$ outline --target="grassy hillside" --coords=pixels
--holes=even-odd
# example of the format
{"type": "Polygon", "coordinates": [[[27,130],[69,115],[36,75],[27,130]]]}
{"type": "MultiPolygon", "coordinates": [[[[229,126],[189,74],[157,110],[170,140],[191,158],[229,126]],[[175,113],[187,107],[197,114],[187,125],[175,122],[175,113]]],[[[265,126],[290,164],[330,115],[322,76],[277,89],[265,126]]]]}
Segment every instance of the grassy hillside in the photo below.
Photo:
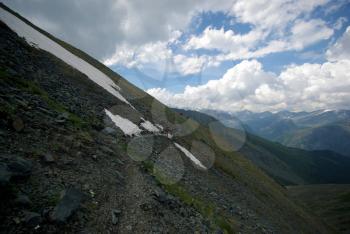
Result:
{"type": "Polygon", "coordinates": [[[323,218],[326,223],[330,225],[339,233],[349,233],[350,229],[350,185],[348,184],[341,185],[329,184],[323,184],[321,185],[290,186],[289,185],[288,191],[292,198],[306,207],[309,211],[314,213],[320,217],[323,218]]]}
{"type": "Polygon", "coordinates": [[[213,116],[222,121],[226,121],[230,119],[237,118],[245,125],[247,131],[255,135],[260,136],[271,141],[279,142],[287,146],[309,150],[330,150],[346,156],[350,156],[350,145],[347,143],[350,142],[350,110],[343,110],[329,111],[321,110],[310,112],[295,112],[283,111],[275,113],[269,112],[256,113],[248,111],[242,111],[233,114],[207,110],[205,112],[213,116]]]}
{"type": "Polygon", "coordinates": [[[298,130],[292,132],[288,134],[283,135],[279,140],[282,144],[293,147],[305,149],[312,150],[330,149],[335,151],[346,156],[350,156],[350,145],[346,142],[350,140],[350,126],[346,124],[338,123],[340,124],[329,124],[315,127],[311,127],[298,130]]]}
{"type": "MultiPolygon", "coordinates": [[[[328,183],[350,183],[350,159],[336,153],[329,151],[308,151],[284,146],[278,143],[272,142],[246,132],[246,140],[244,145],[239,151],[262,169],[273,177],[280,183],[285,185],[292,184],[328,183]]],[[[208,127],[210,123],[217,122],[215,118],[198,112],[175,109],[177,111],[198,121],[208,127]]],[[[236,131],[221,125],[222,131],[236,131]]],[[[232,138],[227,140],[234,142],[234,133],[232,138]]]]}

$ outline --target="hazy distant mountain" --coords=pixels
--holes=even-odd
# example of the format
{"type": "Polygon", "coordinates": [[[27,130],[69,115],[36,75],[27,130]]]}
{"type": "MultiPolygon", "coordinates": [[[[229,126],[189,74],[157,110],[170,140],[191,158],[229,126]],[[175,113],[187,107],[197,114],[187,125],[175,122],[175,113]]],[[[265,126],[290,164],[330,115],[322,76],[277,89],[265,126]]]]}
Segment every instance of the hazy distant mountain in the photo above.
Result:
{"type": "Polygon", "coordinates": [[[297,112],[283,111],[275,113],[269,112],[264,112],[258,113],[247,111],[232,113],[209,110],[203,111],[215,117],[229,125],[232,119],[239,119],[247,131],[270,140],[279,142],[285,145],[310,150],[331,150],[350,157],[350,110],[321,110],[310,112],[297,112]]]}
{"type": "MultiPolygon", "coordinates": [[[[292,184],[331,183],[350,183],[350,175],[348,172],[350,169],[350,158],[344,156],[334,152],[326,150],[311,151],[287,147],[281,144],[267,140],[249,133],[246,133],[244,137],[244,143],[239,150],[242,154],[274,178],[275,180],[284,185],[292,184]]],[[[206,114],[189,110],[173,109],[183,115],[189,117],[210,128],[215,122],[215,129],[225,133],[228,142],[236,142],[237,130],[227,127],[223,124],[218,123],[218,120],[206,114]]],[[[228,114],[226,113],[221,113],[221,117],[228,114]]]]}

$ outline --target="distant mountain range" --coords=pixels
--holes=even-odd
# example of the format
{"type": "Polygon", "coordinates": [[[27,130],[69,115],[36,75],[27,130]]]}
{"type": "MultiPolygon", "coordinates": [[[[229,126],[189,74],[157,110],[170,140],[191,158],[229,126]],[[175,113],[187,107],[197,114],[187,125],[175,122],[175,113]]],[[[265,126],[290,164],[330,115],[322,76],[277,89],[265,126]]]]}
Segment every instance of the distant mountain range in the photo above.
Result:
{"type": "Polygon", "coordinates": [[[219,111],[208,110],[202,111],[218,119],[230,127],[235,127],[238,120],[242,124],[246,131],[267,139],[272,141],[276,141],[287,146],[310,150],[330,150],[350,157],[350,110],[321,110],[310,112],[299,112],[281,111],[276,113],[268,112],[257,113],[249,111],[244,111],[232,113],[219,111]]]}
{"type": "MultiPolygon", "coordinates": [[[[215,132],[225,137],[226,141],[238,146],[237,142],[242,142],[241,146],[237,150],[281,184],[283,185],[300,184],[309,184],[350,183],[350,158],[328,150],[317,150],[311,151],[287,147],[279,143],[273,142],[247,132],[243,134],[241,130],[227,127],[227,123],[237,128],[236,123],[232,118],[223,124],[210,115],[195,111],[178,109],[173,109],[184,116],[191,118],[197,121],[201,124],[211,129],[215,126],[215,132]]],[[[221,113],[221,119],[227,113],[221,113]]]]}

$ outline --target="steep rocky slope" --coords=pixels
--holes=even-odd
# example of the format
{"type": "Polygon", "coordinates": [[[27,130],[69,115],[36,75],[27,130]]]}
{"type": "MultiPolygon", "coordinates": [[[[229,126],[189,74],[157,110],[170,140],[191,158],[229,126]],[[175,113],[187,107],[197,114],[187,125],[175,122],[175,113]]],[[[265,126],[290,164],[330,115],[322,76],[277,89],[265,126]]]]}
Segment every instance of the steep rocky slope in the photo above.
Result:
{"type": "Polygon", "coordinates": [[[286,191],[236,151],[225,151],[224,140],[196,122],[175,113],[98,62],[84,53],[40,30],[1,4],[0,63],[0,104],[0,187],[1,191],[0,232],[7,233],[186,233],[238,232],[249,233],[328,233],[328,228],[291,201],[288,197],[286,191]],[[106,79],[102,83],[96,76],[106,79]],[[53,43],[55,47],[44,47],[53,43]]]}

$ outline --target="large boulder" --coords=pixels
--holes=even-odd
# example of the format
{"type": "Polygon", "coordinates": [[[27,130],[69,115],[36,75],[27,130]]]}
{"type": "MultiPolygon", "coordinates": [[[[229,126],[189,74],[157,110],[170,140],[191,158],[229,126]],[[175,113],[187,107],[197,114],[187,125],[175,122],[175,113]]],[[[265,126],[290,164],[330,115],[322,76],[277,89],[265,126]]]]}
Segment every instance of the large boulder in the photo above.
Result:
{"type": "Polygon", "coordinates": [[[25,159],[20,157],[14,157],[12,158],[11,158],[7,165],[11,173],[12,173],[13,177],[24,178],[30,176],[32,169],[33,166],[31,161],[25,159]]]}
{"type": "Polygon", "coordinates": [[[42,222],[42,218],[41,215],[35,212],[33,212],[25,211],[24,214],[24,221],[28,226],[32,227],[36,227],[42,222]]]}
{"type": "Polygon", "coordinates": [[[54,209],[50,217],[52,221],[62,223],[66,222],[67,220],[79,207],[83,197],[83,193],[79,190],[75,188],[71,187],[71,188],[66,189],[64,195],[60,201],[54,209]]]}

